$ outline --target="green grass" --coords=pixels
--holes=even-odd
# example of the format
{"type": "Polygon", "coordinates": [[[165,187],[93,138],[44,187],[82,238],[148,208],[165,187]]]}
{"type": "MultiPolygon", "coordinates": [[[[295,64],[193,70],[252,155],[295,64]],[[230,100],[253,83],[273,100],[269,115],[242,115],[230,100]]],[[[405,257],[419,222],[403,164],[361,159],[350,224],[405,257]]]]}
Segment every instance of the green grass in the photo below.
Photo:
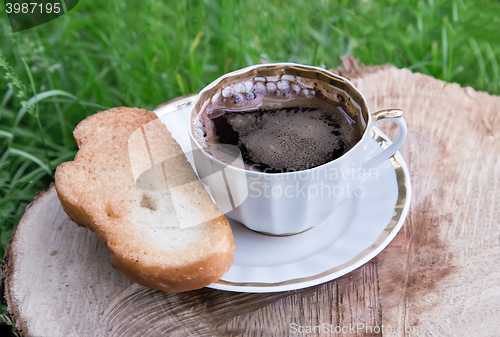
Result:
{"type": "Polygon", "coordinates": [[[106,1],[85,0],[61,18],[29,30],[12,35],[5,12],[0,13],[0,50],[13,68],[11,75],[19,77],[26,87],[27,97],[16,97],[17,89],[9,90],[4,70],[0,69],[0,248],[2,253],[13,229],[36,192],[47,188],[53,180],[54,169],[59,163],[72,159],[76,151],[71,132],[79,121],[102,108],[124,105],[152,109],[158,104],[178,96],[196,92],[223,73],[257,63],[262,59],[272,62],[288,61],[333,68],[340,64],[339,56],[351,54],[361,63],[374,65],[388,63],[495,94],[500,94],[500,76],[498,63],[500,59],[500,4],[496,1],[437,0],[423,1],[286,1],[222,0],[188,1],[184,0],[106,1]]]}

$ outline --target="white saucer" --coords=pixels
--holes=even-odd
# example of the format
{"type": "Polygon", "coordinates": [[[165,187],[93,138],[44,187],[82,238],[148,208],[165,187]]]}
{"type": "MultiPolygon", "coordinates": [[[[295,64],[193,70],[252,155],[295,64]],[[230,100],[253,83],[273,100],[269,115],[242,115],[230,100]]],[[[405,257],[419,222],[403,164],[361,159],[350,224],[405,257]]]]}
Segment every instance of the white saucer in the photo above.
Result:
{"type": "MultiPolygon", "coordinates": [[[[360,184],[365,192],[364,196],[351,198],[337,210],[332,215],[325,223],[303,233],[286,237],[272,237],[254,232],[237,222],[230,220],[237,248],[231,269],[216,283],[211,284],[208,288],[239,292],[274,292],[300,289],[320,284],[337,278],[363,265],[383,250],[400,230],[408,213],[411,195],[410,175],[401,155],[398,151],[392,158],[377,167],[378,175],[372,175],[360,184]]],[[[194,169],[188,132],[188,113],[196,95],[173,102],[155,111],[180,145],[194,169]]],[[[367,156],[371,157],[390,144],[385,135],[375,127],[367,144],[367,156]]]]}

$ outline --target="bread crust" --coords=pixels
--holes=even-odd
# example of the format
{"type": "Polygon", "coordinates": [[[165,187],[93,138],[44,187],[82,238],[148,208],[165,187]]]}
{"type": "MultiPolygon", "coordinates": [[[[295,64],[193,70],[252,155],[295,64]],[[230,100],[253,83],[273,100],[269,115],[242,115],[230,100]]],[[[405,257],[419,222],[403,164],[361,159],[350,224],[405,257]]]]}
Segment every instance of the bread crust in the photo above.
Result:
{"type": "MultiPolygon", "coordinates": [[[[145,267],[135,260],[126,258],[119,254],[113,254],[112,250],[111,261],[112,265],[115,269],[119,270],[129,279],[146,287],[165,291],[180,292],[199,289],[212,283],[220,279],[233,263],[233,253],[218,253],[208,256],[203,260],[197,261],[191,264],[180,267],[145,267]]],[[[217,219],[214,221],[226,221],[225,217],[224,219],[217,219]]]]}
{"type": "MultiPolygon", "coordinates": [[[[184,254],[165,256],[164,252],[150,248],[148,242],[140,241],[130,218],[131,204],[123,200],[106,200],[107,190],[120,191],[120,186],[99,172],[108,170],[117,162],[107,165],[95,164],[96,160],[93,155],[99,155],[95,149],[108,149],[110,158],[116,153],[120,163],[127,162],[121,157],[128,156],[126,141],[134,130],[158,118],[154,113],[142,109],[121,107],[101,112],[87,118],[76,127],[74,134],[79,150],[74,161],[61,164],[56,170],[55,179],[55,187],[63,209],[77,225],[88,228],[96,234],[100,242],[106,245],[111,254],[112,266],[123,273],[128,279],[149,288],[172,292],[180,292],[201,288],[219,280],[232,264],[235,245],[230,226],[222,213],[217,217],[199,225],[204,236],[199,244],[197,258],[192,258],[186,262],[175,258],[184,254]],[[98,188],[96,181],[105,187],[103,190],[98,188]]],[[[183,170],[193,170],[184,158],[180,164],[183,170]]],[[[129,181],[132,175],[128,171],[123,174],[128,180],[122,178],[121,183],[129,181]]],[[[212,205],[201,204],[200,211],[214,206],[211,200],[212,205]]],[[[203,200],[206,204],[207,200],[205,195],[203,200]]]]}

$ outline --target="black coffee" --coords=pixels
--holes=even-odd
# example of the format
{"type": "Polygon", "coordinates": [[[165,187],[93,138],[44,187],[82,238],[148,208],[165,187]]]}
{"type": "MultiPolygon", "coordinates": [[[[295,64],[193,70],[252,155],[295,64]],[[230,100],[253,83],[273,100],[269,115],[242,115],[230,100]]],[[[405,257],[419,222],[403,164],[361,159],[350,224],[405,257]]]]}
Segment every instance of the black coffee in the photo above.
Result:
{"type": "Polygon", "coordinates": [[[260,108],[249,111],[239,111],[219,109],[212,111],[210,119],[213,123],[214,139],[217,143],[235,145],[241,150],[244,163],[256,170],[272,173],[277,173],[303,170],[322,165],[338,158],[351,149],[362,137],[363,129],[356,117],[348,115],[346,107],[342,104],[336,104],[317,98],[311,98],[306,100],[300,100],[301,107],[269,108],[260,108]]]}

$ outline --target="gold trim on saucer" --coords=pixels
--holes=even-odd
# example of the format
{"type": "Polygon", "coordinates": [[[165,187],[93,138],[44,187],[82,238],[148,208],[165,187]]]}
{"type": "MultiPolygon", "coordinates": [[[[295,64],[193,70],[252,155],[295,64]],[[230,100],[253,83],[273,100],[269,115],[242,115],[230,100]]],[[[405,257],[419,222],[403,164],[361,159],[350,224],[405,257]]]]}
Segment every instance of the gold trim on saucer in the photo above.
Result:
{"type": "Polygon", "coordinates": [[[197,97],[197,95],[194,95],[169,103],[154,110],[152,111],[156,113],[159,118],[169,113],[176,111],[193,104],[197,97]]]}
{"type": "MultiPolygon", "coordinates": [[[[403,168],[400,155],[396,154],[390,158],[391,163],[395,169],[398,186],[398,198],[395,206],[394,215],[382,233],[375,242],[351,260],[345,263],[313,276],[288,280],[286,281],[270,283],[256,282],[232,282],[221,280],[215,283],[217,284],[242,287],[273,287],[307,282],[322,278],[353,265],[374,251],[378,247],[380,246],[396,227],[400,219],[406,202],[407,184],[406,177],[403,168]]],[[[370,131],[370,136],[376,140],[381,146],[388,146],[387,140],[376,130],[373,127],[370,131]]]]}
{"type": "MultiPolygon", "coordinates": [[[[271,283],[255,282],[229,282],[222,279],[214,283],[217,284],[238,287],[254,287],[267,288],[286,285],[297,284],[316,280],[325,277],[355,264],[378,248],[394,230],[401,218],[407,198],[407,179],[403,168],[401,156],[396,153],[389,159],[396,173],[398,188],[398,198],[395,207],[394,213],[392,218],[381,234],[374,243],[348,262],[330,269],[324,272],[312,276],[271,283]]],[[[197,96],[193,96],[170,104],[157,110],[159,117],[187,106],[191,104],[197,96]]],[[[369,132],[370,136],[383,148],[387,148],[389,144],[382,134],[376,128],[372,128],[369,132]]],[[[374,115],[380,112],[381,115],[385,114],[397,114],[398,109],[389,109],[376,112],[374,115]]],[[[377,119],[372,114],[372,118],[377,119]]]]}

